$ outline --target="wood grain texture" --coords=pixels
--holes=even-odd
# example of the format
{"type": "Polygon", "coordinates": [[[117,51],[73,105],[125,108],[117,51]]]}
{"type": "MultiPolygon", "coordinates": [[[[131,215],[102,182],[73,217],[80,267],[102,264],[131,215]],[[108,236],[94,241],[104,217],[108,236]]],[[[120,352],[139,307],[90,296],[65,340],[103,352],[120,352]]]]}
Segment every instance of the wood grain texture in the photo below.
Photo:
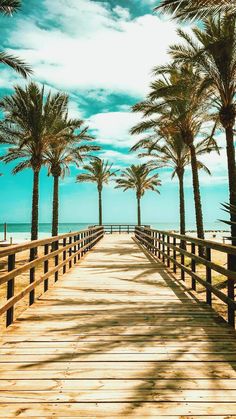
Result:
{"type": "Polygon", "coordinates": [[[0,356],[0,417],[68,418],[85,417],[121,418],[125,417],[142,418],[216,418],[236,418],[236,334],[211,308],[193,298],[189,292],[159,263],[155,263],[147,257],[131,237],[125,234],[115,234],[106,237],[67,274],[48,291],[12,325],[1,337],[0,356]]]}

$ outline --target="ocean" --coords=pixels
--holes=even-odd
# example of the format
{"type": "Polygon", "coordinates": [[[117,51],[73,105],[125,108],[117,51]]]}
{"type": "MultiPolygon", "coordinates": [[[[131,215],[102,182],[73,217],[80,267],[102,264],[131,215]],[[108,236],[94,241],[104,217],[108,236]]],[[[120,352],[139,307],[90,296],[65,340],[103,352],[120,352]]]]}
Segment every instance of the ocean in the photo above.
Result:
{"type": "MultiPolygon", "coordinates": [[[[30,223],[8,223],[7,226],[7,240],[11,240],[14,242],[19,242],[26,241],[30,240],[30,223]]],[[[91,223],[59,223],[59,234],[82,230],[95,223],[89,222],[91,223]]],[[[153,228],[161,230],[174,230],[178,231],[180,224],[172,222],[166,223],[161,222],[157,223],[149,222],[145,222],[144,225],[149,225],[153,228]]],[[[221,222],[218,221],[210,223],[205,222],[205,231],[229,231],[229,227],[225,224],[221,222]]],[[[51,235],[51,223],[39,223],[39,239],[42,239],[51,235]]],[[[187,226],[187,231],[196,231],[195,223],[189,223],[187,226]]],[[[4,224],[0,224],[0,240],[4,240],[4,224]]],[[[120,224],[115,222],[113,223],[107,223],[110,224],[120,224]]],[[[131,223],[119,223],[122,224],[133,224],[131,223]]]]}

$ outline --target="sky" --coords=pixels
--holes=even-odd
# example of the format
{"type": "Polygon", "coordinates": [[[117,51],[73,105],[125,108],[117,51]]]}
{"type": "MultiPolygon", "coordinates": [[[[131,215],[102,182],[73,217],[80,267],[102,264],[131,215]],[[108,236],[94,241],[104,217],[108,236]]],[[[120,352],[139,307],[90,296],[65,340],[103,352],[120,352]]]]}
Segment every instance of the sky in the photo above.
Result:
{"type": "MultiPolygon", "coordinates": [[[[155,0],[28,0],[22,0],[22,10],[11,17],[0,17],[1,29],[0,38],[1,48],[26,60],[33,68],[33,80],[45,85],[46,91],[62,91],[70,94],[70,116],[83,118],[89,126],[98,144],[102,147],[99,156],[113,163],[115,168],[120,170],[141,160],[128,150],[139,138],[129,134],[130,128],[140,121],[141,116],[130,111],[131,106],[144,98],[148,92],[152,76],[151,71],[154,66],[168,62],[168,46],[178,41],[176,30],[178,25],[167,16],[154,14],[152,9],[156,4],[155,0]]],[[[4,166],[0,163],[0,172],[4,174],[0,179],[1,196],[0,209],[0,222],[21,222],[25,223],[30,221],[32,186],[32,174],[29,169],[15,176],[10,175],[13,165],[4,166]]],[[[78,173],[78,169],[71,166],[71,173],[60,182],[60,222],[97,222],[97,192],[94,184],[75,184],[75,177],[78,173]]],[[[226,158],[223,133],[217,136],[222,149],[220,156],[213,154],[202,158],[212,172],[212,177],[202,172],[200,177],[205,225],[214,222],[223,217],[220,203],[228,201],[226,158]]],[[[162,182],[159,195],[148,191],[142,201],[142,217],[144,223],[178,223],[178,184],[176,179],[171,180],[171,170],[163,169],[159,171],[162,182]]],[[[134,191],[123,192],[114,188],[113,181],[103,190],[104,222],[136,222],[136,207],[134,191]]],[[[52,178],[47,176],[47,172],[43,168],[40,179],[40,222],[51,222],[51,208],[52,178]]],[[[25,85],[25,81],[6,66],[0,66],[0,97],[12,93],[15,84],[25,85]]],[[[194,212],[191,174],[189,168],[185,175],[186,195],[187,225],[192,228],[194,221],[194,212]]]]}

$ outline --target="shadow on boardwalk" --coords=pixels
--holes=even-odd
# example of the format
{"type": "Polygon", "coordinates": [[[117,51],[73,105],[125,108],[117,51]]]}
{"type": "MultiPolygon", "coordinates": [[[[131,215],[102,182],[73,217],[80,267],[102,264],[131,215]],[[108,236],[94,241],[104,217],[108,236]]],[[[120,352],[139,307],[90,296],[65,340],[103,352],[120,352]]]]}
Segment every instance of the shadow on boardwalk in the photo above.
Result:
{"type": "MultiPolygon", "coordinates": [[[[183,415],[194,414],[187,404],[204,402],[206,406],[206,414],[217,411],[216,403],[223,401],[236,404],[236,343],[234,331],[212,310],[206,304],[201,302],[159,262],[150,256],[128,237],[121,235],[114,245],[113,241],[116,236],[107,238],[94,250],[69,274],[47,293],[9,329],[10,340],[6,337],[4,346],[12,350],[19,348],[19,342],[13,338],[23,332],[29,335],[28,341],[20,341],[30,345],[34,342],[71,342],[72,348],[61,349],[59,354],[52,354],[32,361],[25,356],[25,361],[18,366],[18,370],[31,371],[38,369],[51,370],[56,363],[66,369],[65,380],[71,380],[71,392],[68,393],[61,382],[60,389],[65,403],[86,402],[90,400],[97,403],[114,401],[118,403],[120,416],[139,415],[140,409],[149,403],[162,404],[165,414],[169,414],[168,405],[171,401],[181,403],[183,415]],[[79,384],[77,389],[74,380],[100,380],[95,387],[84,395],[79,384]],[[105,381],[110,381],[110,386],[115,392],[109,391],[109,384],[105,381]],[[228,400],[226,391],[231,391],[228,400]],[[127,397],[124,392],[126,387],[127,397]]],[[[33,397],[37,400],[37,394],[33,397]]]]}

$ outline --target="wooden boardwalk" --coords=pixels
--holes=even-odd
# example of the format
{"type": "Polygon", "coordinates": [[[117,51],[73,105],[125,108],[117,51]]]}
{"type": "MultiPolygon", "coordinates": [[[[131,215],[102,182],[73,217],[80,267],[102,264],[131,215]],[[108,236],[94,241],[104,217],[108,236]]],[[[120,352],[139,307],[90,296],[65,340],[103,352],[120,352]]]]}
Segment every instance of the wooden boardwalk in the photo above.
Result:
{"type": "Polygon", "coordinates": [[[71,271],[62,278],[12,325],[3,336],[0,351],[0,417],[66,418],[71,417],[107,417],[190,418],[195,417],[236,418],[236,333],[228,326],[206,305],[198,302],[166,270],[163,266],[146,255],[129,235],[108,235],[71,271]]]}

